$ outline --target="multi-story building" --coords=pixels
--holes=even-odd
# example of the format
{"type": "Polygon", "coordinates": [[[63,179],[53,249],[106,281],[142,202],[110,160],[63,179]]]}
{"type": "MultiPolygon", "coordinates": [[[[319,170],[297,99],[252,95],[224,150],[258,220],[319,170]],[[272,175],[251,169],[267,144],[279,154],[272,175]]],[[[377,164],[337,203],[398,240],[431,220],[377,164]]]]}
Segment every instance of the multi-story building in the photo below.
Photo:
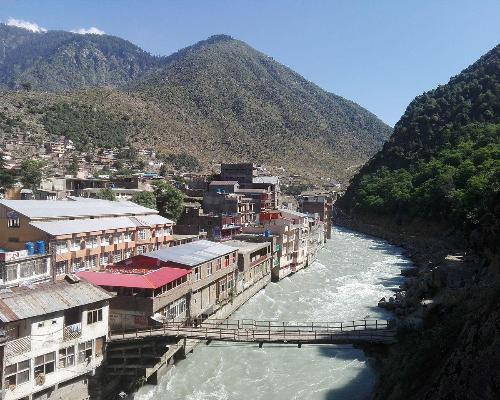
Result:
{"type": "Polygon", "coordinates": [[[221,179],[227,181],[236,181],[241,184],[246,183],[252,183],[253,179],[256,174],[256,168],[255,164],[251,163],[238,163],[234,164],[228,163],[222,163],[221,166],[221,179]]]}
{"type": "Polygon", "coordinates": [[[186,207],[184,212],[179,219],[177,223],[174,227],[174,233],[179,234],[193,234],[206,233],[208,239],[216,241],[223,241],[232,239],[234,235],[240,233],[241,229],[241,216],[238,214],[224,214],[204,213],[202,208],[198,206],[196,207],[186,207]]]}
{"type": "Polygon", "coordinates": [[[224,244],[234,247],[238,249],[238,266],[236,282],[236,293],[238,294],[247,289],[266,276],[271,273],[271,270],[273,262],[272,242],[265,241],[261,242],[256,242],[240,240],[230,240],[224,244]]]}
{"type": "Polygon", "coordinates": [[[88,269],[98,269],[130,257],[173,244],[172,221],[160,216],[157,211],[140,206],[130,202],[114,202],[103,200],[81,199],[77,201],[51,201],[35,200],[31,201],[9,200],[0,200],[0,247],[9,250],[19,250],[24,248],[27,242],[43,242],[50,253],[54,253],[55,271],[56,275],[88,269]]]}
{"type": "Polygon", "coordinates": [[[43,250],[39,249],[32,254],[27,250],[23,250],[8,252],[0,252],[0,285],[4,287],[16,286],[24,282],[34,283],[47,280],[52,278],[51,256],[43,250]]]}
{"type": "Polygon", "coordinates": [[[333,194],[327,193],[318,193],[316,194],[303,194],[299,196],[299,209],[302,213],[313,214],[318,214],[321,221],[325,223],[326,234],[326,238],[329,239],[331,238],[331,233],[333,210],[333,203],[335,199],[333,194]]]}
{"type": "Polygon", "coordinates": [[[47,399],[83,400],[89,398],[89,378],[102,363],[105,343],[108,332],[108,302],[111,296],[104,290],[87,282],[68,277],[60,281],[21,286],[0,292],[0,326],[6,339],[1,345],[2,392],[4,400],[47,399]]]}
{"type": "Polygon", "coordinates": [[[100,272],[81,272],[79,276],[118,294],[111,304],[111,314],[115,316],[114,326],[119,329],[120,322],[127,327],[154,323],[153,318],[180,318],[209,316],[226,304],[235,293],[235,283],[237,263],[237,249],[227,245],[204,240],[194,242],[139,255],[123,261],[109,270],[112,274],[104,274],[100,272]],[[133,319],[122,316],[127,314],[132,315],[133,319]]]}

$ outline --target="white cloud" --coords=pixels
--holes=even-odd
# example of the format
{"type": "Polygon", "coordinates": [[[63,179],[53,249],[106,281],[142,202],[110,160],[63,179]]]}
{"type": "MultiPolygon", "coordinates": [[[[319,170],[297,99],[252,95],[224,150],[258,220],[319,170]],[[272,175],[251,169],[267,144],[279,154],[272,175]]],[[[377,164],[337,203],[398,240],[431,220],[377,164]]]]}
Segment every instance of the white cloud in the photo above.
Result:
{"type": "Polygon", "coordinates": [[[48,30],[42,27],[41,27],[37,24],[36,23],[23,20],[21,20],[10,17],[7,21],[6,24],[7,25],[25,29],[36,33],[46,32],[48,30]]]}
{"type": "Polygon", "coordinates": [[[92,27],[88,28],[83,28],[72,30],[71,32],[79,34],[92,34],[101,35],[105,34],[105,32],[95,27],[92,27]]]}

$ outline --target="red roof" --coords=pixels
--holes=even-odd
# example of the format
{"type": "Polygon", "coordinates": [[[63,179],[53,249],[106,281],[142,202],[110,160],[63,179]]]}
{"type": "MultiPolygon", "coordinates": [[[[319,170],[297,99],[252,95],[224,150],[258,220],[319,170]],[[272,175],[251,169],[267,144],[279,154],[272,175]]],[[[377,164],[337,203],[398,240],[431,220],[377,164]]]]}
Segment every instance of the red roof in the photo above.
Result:
{"type": "Polygon", "coordinates": [[[101,286],[123,287],[132,288],[155,289],[189,274],[190,270],[178,268],[163,267],[144,274],[131,274],[119,273],[101,272],[85,271],[77,273],[78,276],[96,285],[101,286]]]}

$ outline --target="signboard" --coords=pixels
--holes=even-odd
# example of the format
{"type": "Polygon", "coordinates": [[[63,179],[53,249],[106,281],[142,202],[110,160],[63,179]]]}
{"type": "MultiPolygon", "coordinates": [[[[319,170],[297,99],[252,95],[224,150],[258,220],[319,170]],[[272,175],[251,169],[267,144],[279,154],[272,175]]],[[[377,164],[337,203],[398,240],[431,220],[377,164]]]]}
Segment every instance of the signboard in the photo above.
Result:
{"type": "Polygon", "coordinates": [[[0,261],[4,261],[6,262],[28,257],[28,251],[26,250],[21,250],[17,251],[14,251],[2,253],[0,253],[0,261]]]}

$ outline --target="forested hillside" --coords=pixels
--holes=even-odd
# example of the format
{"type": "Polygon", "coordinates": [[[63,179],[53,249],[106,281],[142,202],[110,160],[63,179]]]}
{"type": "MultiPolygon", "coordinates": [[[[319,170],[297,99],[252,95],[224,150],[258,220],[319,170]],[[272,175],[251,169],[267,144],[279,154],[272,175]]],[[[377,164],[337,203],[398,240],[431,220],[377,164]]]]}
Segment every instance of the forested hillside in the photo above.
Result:
{"type": "Polygon", "coordinates": [[[469,233],[481,223],[494,226],[499,222],[498,218],[500,167],[500,47],[497,46],[474,64],[452,79],[449,83],[415,98],[395,127],[393,135],[380,152],[364,166],[354,179],[341,203],[344,208],[359,214],[381,213],[398,218],[407,217],[416,217],[448,223],[469,233]]]}

